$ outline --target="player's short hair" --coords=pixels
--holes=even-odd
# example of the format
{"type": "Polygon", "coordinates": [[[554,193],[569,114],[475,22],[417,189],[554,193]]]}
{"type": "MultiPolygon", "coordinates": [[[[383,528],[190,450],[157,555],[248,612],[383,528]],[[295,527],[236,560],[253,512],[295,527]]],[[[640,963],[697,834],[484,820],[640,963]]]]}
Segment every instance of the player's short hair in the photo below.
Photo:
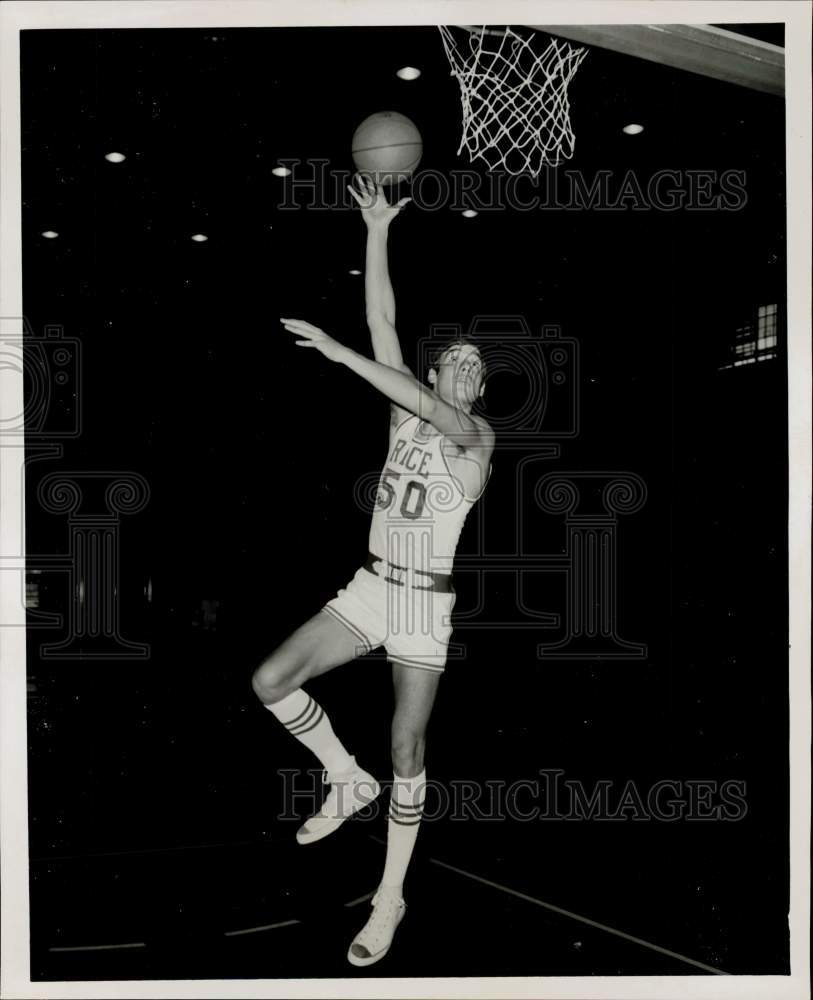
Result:
{"type": "Polygon", "coordinates": [[[441,344],[430,353],[429,368],[433,368],[437,369],[444,354],[451,349],[457,347],[464,345],[469,345],[476,349],[481,360],[482,385],[486,383],[488,372],[487,360],[484,356],[482,346],[478,343],[476,338],[468,336],[458,336],[450,339],[441,344]]]}

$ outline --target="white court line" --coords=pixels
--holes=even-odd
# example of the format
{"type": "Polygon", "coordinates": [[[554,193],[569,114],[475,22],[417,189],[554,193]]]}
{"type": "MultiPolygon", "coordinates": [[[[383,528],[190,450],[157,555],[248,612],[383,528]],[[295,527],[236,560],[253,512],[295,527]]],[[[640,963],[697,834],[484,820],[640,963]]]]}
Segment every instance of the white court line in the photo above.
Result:
{"type": "Polygon", "coordinates": [[[296,925],[302,922],[298,919],[292,919],[271,924],[235,930],[235,931],[224,932],[224,936],[231,937],[245,935],[262,932],[284,927],[296,925]]]}
{"type": "Polygon", "coordinates": [[[343,905],[346,907],[353,907],[373,898],[374,892],[370,892],[368,893],[348,902],[343,905]]]}
{"type": "Polygon", "coordinates": [[[650,949],[717,975],[729,975],[728,973],[693,959],[585,917],[543,901],[516,890],[430,857],[429,862],[470,879],[544,908],[650,949]]]}
{"type": "MultiPolygon", "coordinates": [[[[141,948],[147,947],[144,942],[131,943],[78,946],[57,946],[49,947],[49,952],[81,952],[141,948]]],[[[230,937],[240,936],[268,931],[285,927],[301,924],[301,919],[290,919],[274,923],[225,932],[223,936],[230,937]]],[[[371,892],[343,904],[346,908],[353,907],[370,899],[375,894],[371,892]]]]}
{"type": "MultiPolygon", "coordinates": [[[[224,936],[230,937],[262,932],[299,924],[303,922],[297,918],[266,925],[262,925],[228,932],[224,932],[224,936]]],[[[373,892],[368,893],[343,904],[347,908],[356,906],[372,898],[373,892]]]]}
{"type": "MultiPolygon", "coordinates": [[[[575,920],[663,954],[717,975],[730,975],[726,972],[637,937],[543,901],[524,893],[436,859],[429,857],[431,863],[477,882],[575,920]]],[[[371,839],[381,844],[386,844],[386,841],[374,835],[370,835],[371,839]]]]}
{"type": "Polygon", "coordinates": [[[128,943],[76,946],[52,946],[47,949],[51,952],[81,952],[145,948],[147,943],[141,942],[128,943]]]}

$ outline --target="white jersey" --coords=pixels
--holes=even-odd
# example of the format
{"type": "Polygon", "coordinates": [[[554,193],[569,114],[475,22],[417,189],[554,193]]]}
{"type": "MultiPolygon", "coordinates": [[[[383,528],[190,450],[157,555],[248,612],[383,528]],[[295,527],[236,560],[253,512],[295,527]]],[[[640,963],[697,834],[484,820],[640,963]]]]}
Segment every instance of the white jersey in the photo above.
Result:
{"type": "Polygon", "coordinates": [[[413,414],[391,429],[388,457],[379,480],[369,538],[369,552],[395,565],[432,573],[451,574],[456,547],[465,518],[479,496],[467,497],[459,480],[451,473],[442,449],[443,435],[413,414]]]}

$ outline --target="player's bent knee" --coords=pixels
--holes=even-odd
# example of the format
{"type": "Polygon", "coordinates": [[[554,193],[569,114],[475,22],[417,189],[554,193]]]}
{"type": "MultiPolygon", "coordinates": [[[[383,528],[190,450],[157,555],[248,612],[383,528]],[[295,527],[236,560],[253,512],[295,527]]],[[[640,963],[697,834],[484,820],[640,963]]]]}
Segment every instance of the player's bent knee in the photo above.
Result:
{"type": "Polygon", "coordinates": [[[393,769],[396,774],[402,777],[413,777],[420,773],[423,768],[424,759],[425,741],[422,734],[407,730],[402,732],[392,732],[391,754],[393,769]]]}
{"type": "Polygon", "coordinates": [[[297,672],[293,664],[289,664],[280,658],[273,656],[261,664],[255,671],[252,677],[252,688],[259,699],[265,704],[272,704],[283,699],[302,683],[296,680],[297,672]]]}

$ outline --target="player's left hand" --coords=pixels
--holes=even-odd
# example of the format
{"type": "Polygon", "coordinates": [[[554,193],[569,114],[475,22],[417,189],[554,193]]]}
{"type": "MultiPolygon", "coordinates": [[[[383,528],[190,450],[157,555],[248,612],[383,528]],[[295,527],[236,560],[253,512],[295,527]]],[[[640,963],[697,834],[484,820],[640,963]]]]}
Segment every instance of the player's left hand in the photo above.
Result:
{"type": "Polygon", "coordinates": [[[319,328],[303,320],[281,318],[280,321],[287,330],[302,338],[296,341],[296,346],[311,348],[315,348],[332,362],[340,361],[343,355],[347,352],[347,348],[331,337],[319,328]]]}
{"type": "Polygon", "coordinates": [[[374,183],[372,179],[362,173],[357,173],[354,177],[355,185],[348,185],[347,189],[351,195],[361,208],[362,215],[368,228],[381,227],[387,228],[391,222],[412,199],[408,197],[403,197],[394,204],[390,205],[380,184],[374,183]]]}

